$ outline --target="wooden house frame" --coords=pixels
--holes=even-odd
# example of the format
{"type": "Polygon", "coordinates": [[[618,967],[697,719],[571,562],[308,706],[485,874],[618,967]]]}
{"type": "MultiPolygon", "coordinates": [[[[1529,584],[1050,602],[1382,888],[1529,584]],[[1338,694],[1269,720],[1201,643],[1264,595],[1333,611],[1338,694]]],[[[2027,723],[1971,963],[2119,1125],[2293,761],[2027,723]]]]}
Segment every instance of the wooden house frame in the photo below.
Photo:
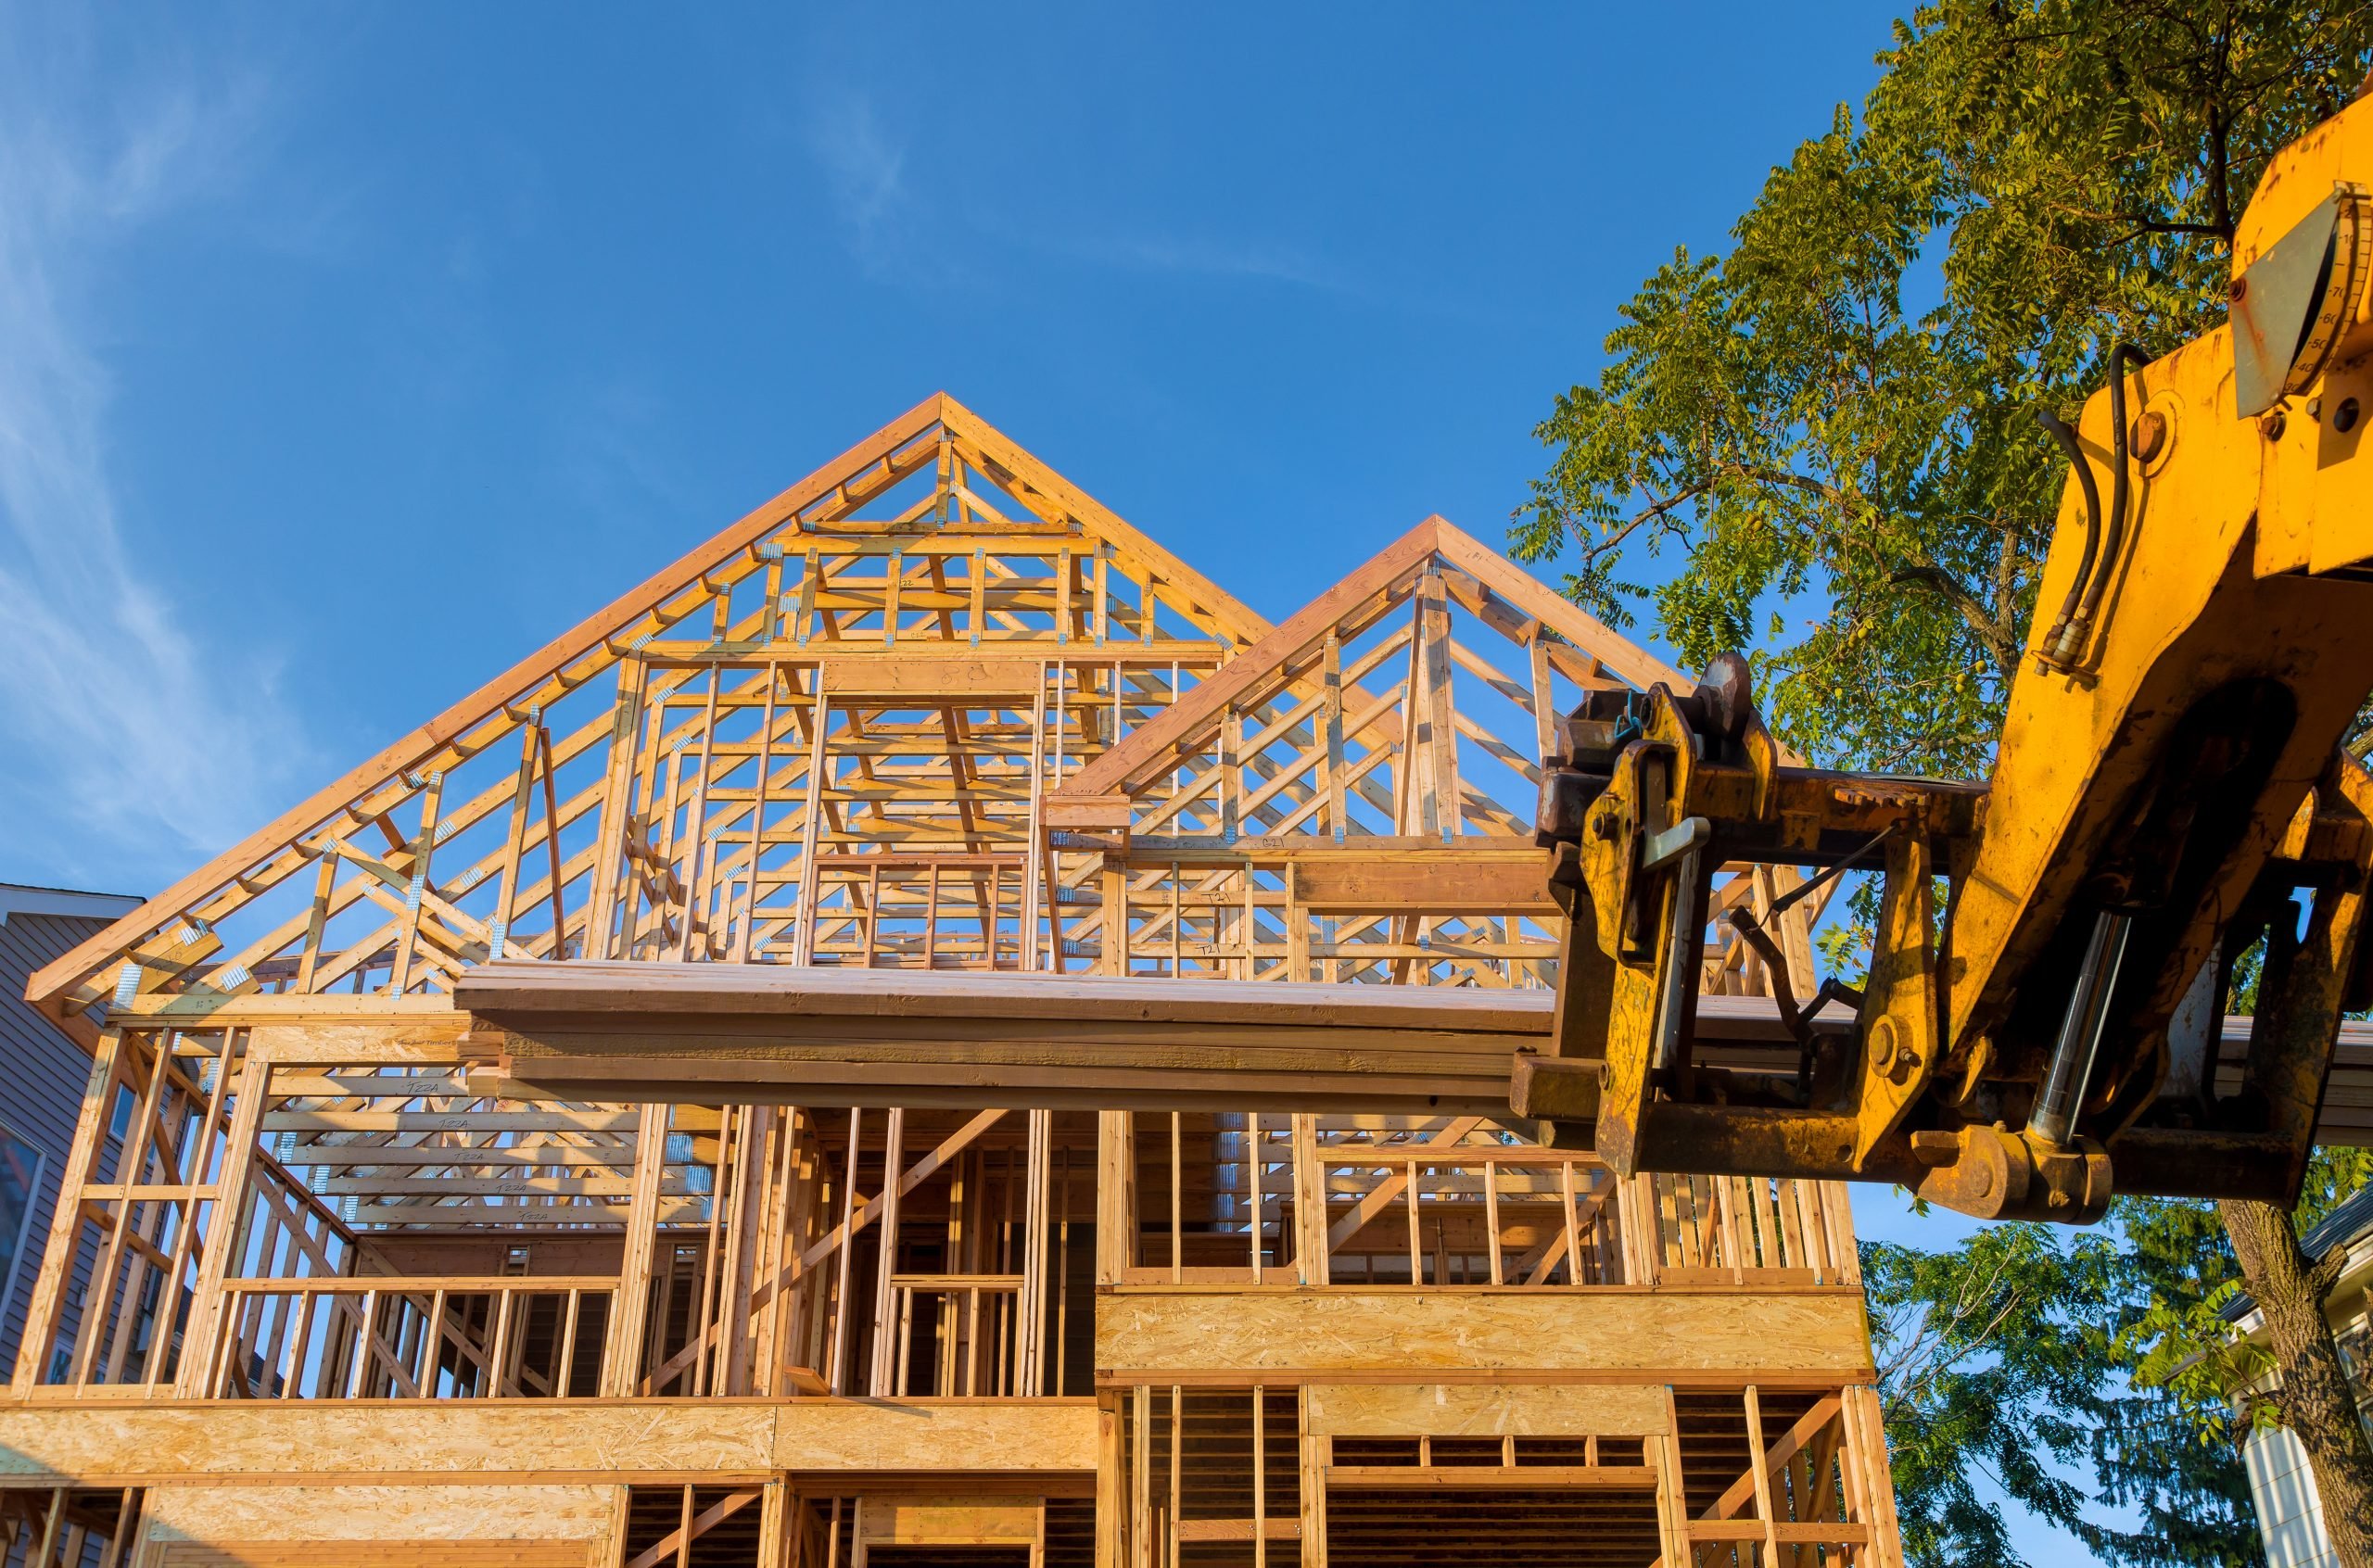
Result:
{"type": "MultiPolygon", "coordinates": [[[[1586,689],[1681,678],[1449,524],[1431,517],[1275,626],[949,398],[936,395],[32,978],[29,997],[91,1045],[93,1074],[0,1427],[0,1563],[155,1568],[211,1564],[1082,1564],[1898,1562],[1848,1204],[1837,1184],[1612,1175],[1587,1155],[1541,1145],[1506,1111],[1511,1053],[1543,1034],[1555,947],[1528,820],[1549,724],[1586,689]]],[[[1758,959],[1713,941],[1701,1033],[1770,1036],[1758,959]]],[[[1808,899],[1775,924],[1801,995],[1812,988],[1808,899]]],[[[1715,910],[1783,891],[1770,872],[1725,879],[1715,910]]]]}

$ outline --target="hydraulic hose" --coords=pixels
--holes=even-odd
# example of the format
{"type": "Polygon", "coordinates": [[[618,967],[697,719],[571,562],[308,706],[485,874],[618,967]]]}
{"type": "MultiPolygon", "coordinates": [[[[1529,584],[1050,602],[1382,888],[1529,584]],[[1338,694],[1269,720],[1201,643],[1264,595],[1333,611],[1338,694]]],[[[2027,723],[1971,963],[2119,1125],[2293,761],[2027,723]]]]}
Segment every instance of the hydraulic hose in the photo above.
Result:
{"type": "Polygon", "coordinates": [[[2075,619],[2068,633],[2074,654],[2088,640],[2106,586],[2115,571],[2127,529],[2130,486],[2130,453],[2125,383],[2129,360],[2136,368],[2148,364],[2151,358],[2138,347],[2121,342],[2113,347],[2109,360],[2113,468],[2111,503],[2097,565],[2088,581],[2075,619]]]}
{"type": "Polygon", "coordinates": [[[2087,512],[2087,529],[2076,570],[2056,617],[2042,643],[2047,660],[2061,661],[2067,656],[2062,643],[2093,572],[2101,533],[2101,507],[2098,486],[2075,432],[2050,410],[2039,407],[2035,412],[2038,423],[2062,449],[2080,487],[2087,512]]]}

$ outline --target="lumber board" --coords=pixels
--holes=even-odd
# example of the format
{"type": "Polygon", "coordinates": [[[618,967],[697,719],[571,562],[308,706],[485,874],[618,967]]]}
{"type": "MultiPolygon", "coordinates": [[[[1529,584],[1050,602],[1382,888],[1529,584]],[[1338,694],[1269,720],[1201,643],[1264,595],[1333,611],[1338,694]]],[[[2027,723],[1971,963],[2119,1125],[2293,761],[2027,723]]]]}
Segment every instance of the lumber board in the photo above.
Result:
{"type": "Polygon", "coordinates": [[[933,1400],[641,1398],[514,1401],[359,1401],[324,1404],[222,1402],[40,1404],[0,1408],[0,1485],[147,1486],[205,1477],[319,1483],[340,1476],[404,1480],[471,1477],[476,1485],[705,1476],[765,1479],[782,1470],[816,1472],[931,1471],[955,1473],[1080,1473],[1095,1467],[1096,1408],[1088,1399],[933,1400]]]}
{"type": "Polygon", "coordinates": [[[1544,1372],[1631,1374],[1646,1381],[1807,1373],[1867,1382],[1872,1367],[1861,1291],[1851,1286],[1797,1291],[1636,1289],[1532,1292],[1463,1288],[1187,1291],[1117,1286],[1098,1305],[1095,1359],[1100,1386],[1255,1374],[1278,1380],[1354,1371],[1428,1382],[1425,1374],[1544,1372]]]}
{"type": "Polygon", "coordinates": [[[826,687],[836,702],[852,699],[994,698],[1026,702],[1043,677],[1043,662],[1036,657],[984,657],[979,658],[921,657],[906,651],[901,657],[828,655],[818,661],[826,687]]]}
{"type": "Polygon", "coordinates": [[[982,1062],[969,1046],[932,1060],[798,1060],[777,1056],[759,1061],[537,1056],[505,1059],[501,1071],[472,1081],[487,1094],[508,1098],[553,1097],[616,1102],[660,1100],[671,1103],[798,1105],[818,1108],[873,1107],[1050,1109],[1241,1110],[1249,1102],[1270,1111],[1394,1115],[1506,1115],[1505,1077],[1479,1077],[1463,1084],[1438,1072],[1406,1075],[1364,1071],[1325,1074],[1151,1067],[1124,1069],[982,1062]]]}
{"type": "Polygon", "coordinates": [[[148,1562],[156,1568],[601,1568],[608,1560],[603,1541],[518,1539],[463,1541],[244,1540],[222,1542],[176,1542],[161,1545],[148,1562]]]}
{"type": "Polygon", "coordinates": [[[1364,1490],[1435,1490],[1443,1488],[1523,1491],[1603,1489],[1654,1491],[1657,1473],[1651,1466],[1530,1466],[1497,1468],[1469,1465],[1431,1467],[1328,1465],[1323,1473],[1328,1486],[1364,1490]]]}
{"type": "Polygon", "coordinates": [[[1660,1435],[1669,1429],[1667,1402],[1660,1387],[1597,1385],[1537,1386],[1461,1384],[1314,1384],[1309,1386],[1308,1431],[1313,1435],[1406,1436],[1564,1436],[1660,1435]]]}
{"type": "Polygon", "coordinates": [[[1542,1033],[1555,999],[1546,992],[1186,980],[1150,985],[1131,978],[962,973],[784,966],[590,962],[555,964],[504,959],[472,969],[456,983],[455,1005],[483,1018],[525,1012],[779,1013],[803,1016],[1047,1019],[1079,1018],[1136,1021],[1265,1022],[1326,1027],[1460,1027],[1527,1034],[1542,1033]]]}
{"type": "Polygon", "coordinates": [[[256,1486],[213,1485],[160,1486],[153,1492],[145,1510],[152,1541],[203,1543],[389,1541],[404,1543],[600,1539],[608,1530],[614,1488],[595,1484],[517,1485],[496,1482],[461,1485],[292,1485],[256,1486]]]}
{"type": "Polygon", "coordinates": [[[1364,860],[1313,857],[1298,865],[1294,893],[1308,909],[1321,913],[1340,910],[1373,913],[1458,915],[1482,909],[1544,916],[1555,910],[1538,854],[1478,857],[1453,851],[1444,854],[1437,848],[1364,860]]]}

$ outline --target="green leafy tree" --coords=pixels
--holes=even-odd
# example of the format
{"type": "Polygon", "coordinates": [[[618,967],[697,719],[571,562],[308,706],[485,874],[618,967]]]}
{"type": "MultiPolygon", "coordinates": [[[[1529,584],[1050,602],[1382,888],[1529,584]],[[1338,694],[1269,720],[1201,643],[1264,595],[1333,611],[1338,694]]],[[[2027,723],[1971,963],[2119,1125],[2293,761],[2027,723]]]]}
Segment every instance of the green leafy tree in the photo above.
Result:
{"type": "Polygon", "coordinates": [[[2227,1443],[2197,1441],[2205,1419],[2179,1395],[2128,1385],[2133,1327],[2170,1296],[2233,1270],[2213,1212],[2199,1205],[2126,1203],[2103,1229],[2081,1233],[2024,1222],[1987,1227],[1961,1247],[1936,1253],[1877,1243],[1864,1246],[1864,1274],[1908,1555],[1919,1564],[2018,1563],[2015,1536],[1997,1510],[1997,1492],[2075,1535],[2104,1561],[2125,1564],[2182,1563],[2236,1568],[2263,1562],[2243,1477],[2227,1443]],[[2131,1527],[2106,1525],[2087,1508],[2096,1500],[2127,1511],[2131,1527]]]}
{"type": "MultiPolygon", "coordinates": [[[[1751,651],[1776,729],[1802,752],[1846,765],[1977,775],[1986,771],[2066,470],[2031,414],[2081,406],[2120,340],[2164,352],[2221,320],[2233,227],[2270,155],[2350,100],[2373,61],[2373,6],[2337,0],[1939,0],[1898,25],[1870,97],[1775,169],[1719,257],[1677,252],[1622,309],[1601,375],[1562,396],[1538,432],[1554,455],[1510,534],[1520,559],[1565,563],[1567,594],[1618,627],[1649,612],[1687,664],[1735,647],[1751,651]]],[[[2137,1509],[2150,1526],[2126,1539],[2087,1535],[2101,1555],[2132,1563],[2251,1561],[2228,1442],[2152,1470],[2147,1453],[2161,1434],[2199,1428],[2213,1391],[2172,1377],[2123,1394],[2097,1383],[2076,1406],[2062,1352],[2110,1366],[2167,1338],[2141,1326],[2155,1307],[2188,1309],[2242,1276],[2251,1293],[2291,1328],[2277,1339],[2287,1418],[2300,1427],[2327,1498],[2367,1498],[2354,1518],[2327,1507],[2344,1563],[2373,1568],[2373,1456],[2329,1405],[2339,1366],[2316,1294],[2324,1262],[2300,1256],[2292,1216],[2265,1205],[2121,1210],[2134,1283],[2087,1293],[2087,1245],[1999,1241],[1929,1265],[1883,1255],[1877,1290],[1923,1322],[1943,1310],[1923,1353],[1949,1359],[1896,1403],[1899,1485],[1924,1561],[2016,1561],[1957,1465],[1982,1462],[2037,1512],[2084,1524],[2059,1469],[2082,1456],[2105,1498],[2137,1509]],[[2054,1462],[2032,1472],[1993,1413],[2021,1388],[2054,1462]],[[2049,1268],[2075,1271],[2040,1296],[2049,1268]]]]}
{"type": "Polygon", "coordinates": [[[2037,405],[2073,409],[2101,383],[2109,347],[2122,339],[2166,349],[2222,319],[2225,241],[2269,154],[2346,103],[2373,58],[2373,9],[2325,0],[2117,0],[2090,4],[1948,0],[1901,24],[1859,120],[1846,111],[1775,171],[1719,258],[1678,253],[1622,309],[1601,377],[1563,396],[1538,432],[1555,452],[1511,537],[1522,560],[1570,559],[1567,592],[1614,626],[1630,624],[1645,602],[1687,664],[1752,647],[1781,732],[1801,751],[1859,763],[1969,772],[1985,767],[2057,505],[2065,466],[2031,418],[2037,405]],[[1648,588],[1643,554],[1681,558],[1662,586],[1648,588]]]}
{"type": "MultiPolygon", "coordinates": [[[[2229,1435],[2235,1425],[2271,1426],[2285,1422],[2278,1391],[2259,1386],[2276,1366],[2275,1354],[2265,1346],[2234,1334],[2224,1312],[2248,1290],[2227,1247],[2222,1272],[2204,1271],[2189,1287],[2163,1290],[2126,1334],[2123,1347],[2132,1360],[2138,1384],[2168,1391],[2180,1400],[2191,1439],[2205,1446],[2229,1435]]],[[[2345,1198],[2373,1181],[2373,1150],[2321,1148],[2312,1160],[2300,1203],[2291,1217],[2294,1233],[2304,1233],[2345,1198]]],[[[2189,1217],[2203,1213],[2207,1205],[2160,1205],[2189,1217]]]]}

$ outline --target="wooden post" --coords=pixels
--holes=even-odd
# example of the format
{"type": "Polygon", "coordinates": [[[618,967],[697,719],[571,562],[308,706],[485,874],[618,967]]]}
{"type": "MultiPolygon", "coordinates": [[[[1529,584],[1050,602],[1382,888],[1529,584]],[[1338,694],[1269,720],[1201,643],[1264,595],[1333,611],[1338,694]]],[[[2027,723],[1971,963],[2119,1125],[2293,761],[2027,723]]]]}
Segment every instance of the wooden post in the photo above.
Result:
{"type": "Polygon", "coordinates": [[[794,920],[793,962],[803,964],[814,962],[817,907],[820,900],[819,879],[816,865],[823,803],[824,776],[829,756],[827,738],[831,709],[822,665],[813,665],[810,710],[812,727],[806,769],[794,920]]]}
{"type": "MultiPolygon", "coordinates": [[[[892,1376],[897,1359],[894,1343],[898,1328],[893,1279],[895,1271],[905,1110],[895,1106],[888,1110],[882,1211],[876,1224],[879,1260],[876,1272],[871,1360],[868,1380],[869,1391],[874,1397],[886,1397],[902,1391],[892,1387],[892,1376]]],[[[844,1247],[853,1244],[854,1237],[844,1239],[844,1247]]]]}
{"type": "Polygon", "coordinates": [[[1856,1239],[1847,1184],[1842,1182],[1826,1182],[1820,1184],[1822,1215],[1825,1221],[1830,1258],[1829,1271],[1824,1276],[1825,1282],[1858,1286],[1861,1284],[1856,1239]]]}
{"type": "Polygon", "coordinates": [[[788,1529],[788,1507],[790,1499],[786,1482],[778,1479],[763,1483],[761,1488],[759,1536],[755,1560],[759,1568],[785,1568],[794,1545],[788,1529]]]}
{"type": "Polygon", "coordinates": [[[1263,1192],[1265,1157],[1261,1144],[1260,1114],[1256,1111],[1245,1112],[1245,1165],[1249,1211],[1250,1265],[1252,1283],[1257,1285],[1263,1282],[1263,1192]]]}
{"type": "MultiPolygon", "coordinates": [[[[1062,968],[1060,917],[1058,890],[1049,879],[1042,884],[1042,865],[1051,866],[1051,854],[1041,856],[1046,839],[1041,828],[1041,807],[1047,787],[1044,773],[1046,763],[1047,664],[1040,663],[1033,704],[1029,774],[1029,831],[1023,853],[1020,967],[1025,973],[1039,969],[1039,926],[1042,903],[1054,912],[1052,938],[1053,968],[1062,968]]],[[[993,969],[995,914],[993,910],[987,929],[993,969]]]]}
{"type": "Polygon", "coordinates": [[[1326,1519],[1325,1491],[1325,1472],[1331,1460],[1331,1437],[1311,1432],[1309,1387],[1305,1384],[1296,1392],[1300,1469],[1298,1481],[1302,1568],[1326,1568],[1326,1519]]]}
{"type": "Polygon", "coordinates": [[[1903,1562],[1900,1547],[1900,1527],[1896,1507],[1881,1405],[1875,1387],[1860,1384],[1842,1390],[1842,1415],[1847,1449],[1857,1460],[1863,1478],[1859,1502],[1874,1545],[1873,1561],[1884,1568],[1895,1568],[1903,1562]]]}
{"type": "Polygon", "coordinates": [[[646,1103],[639,1111],[633,1182],[620,1274],[604,1349],[602,1391],[608,1397],[631,1397],[640,1390],[643,1339],[647,1329],[662,1177],[665,1168],[670,1106],[646,1103]]]}
{"type": "Polygon", "coordinates": [[[1097,1278],[1099,1284],[1118,1283],[1123,1271],[1136,1262],[1134,1170],[1135,1161],[1133,1116],[1127,1111],[1098,1112],[1098,1160],[1097,1175],[1097,1278]]]}
{"type": "Polygon", "coordinates": [[[1664,1564],[1689,1564],[1696,1561],[1689,1544],[1689,1519],[1677,1407],[1670,1385],[1664,1387],[1665,1428],[1660,1439],[1649,1440],[1658,1473],[1657,1492],[1664,1564]]]}
{"type": "MultiPolygon", "coordinates": [[[[536,770],[539,725],[532,721],[520,725],[522,743],[489,937],[489,957],[498,961],[505,956],[508,934],[515,915],[527,829],[536,770]]],[[[327,875],[316,898],[313,928],[309,934],[309,949],[318,947],[322,917],[326,911],[331,879],[327,875]]],[[[324,853],[324,872],[335,873],[335,851],[324,853]]],[[[308,967],[297,989],[301,992],[310,990],[310,952],[308,967]]],[[[548,837],[557,838],[558,822],[547,822],[548,837]]],[[[555,957],[562,933],[555,932],[555,957]]]]}
{"type": "Polygon", "coordinates": [[[1748,1459],[1757,1518],[1764,1526],[1762,1560],[1764,1568],[1779,1568],[1778,1525],[1767,1457],[1769,1451],[1761,1415],[1758,1389],[1751,1383],[1744,1390],[1745,1416],[1748,1444],[1748,1459]]]}
{"type": "Polygon", "coordinates": [[[633,810],[631,782],[647,664],[632,657],[620,663],[610,746],[598,820],[592,887],[580,954],[589,957],[613,957],[612,935],[622,882],[632,874],[625,841],[632,829],[633,810]]]}
{"type": "Polygon", "coordinates": [[[1052,1111],[1038,1109],[1028,1111],[1023,1233],[1026,1248],[1022,1261],[1022,1283],[1017,1312],[1018,1392],[1024,1397],[1039,1397],[1045,1393],[1048,1313],[1047,1278],[1052,1238],[1049,1221],[1052,1206],[1049,1186],[1052,1158],[1052,1111]]]}
{"type": "Polygon", "coordinates": [[[1341,646],[1339,636],[1331,628],[1326,638],[1323,655],[1323,690],[1325,757],[1323,764],[1326,799],[1326,818],[1335,844],[1344,844],[1347,833],[1342,692],[1341,646]]]}
{"type": "MultiPolygon", "coordinates": [[[[683,853],[683,926],[678,947],[678,961],[689,961],[692,955],[692,941],[695,925],[701,925],[708,901],[704,892],[704,881],[713,871],[714,854],[704,854],[709,839],[706,821],[709,788],[712,772],[717,698],[724,681],[721,672],[714,666],[708,671],[708,686],[700,727],[697,769],[690,803],[683,853]]],[[[709,956],[708,932],[703,929],[703,959],[709,956]]]]}
{"type": "Polygon", "coordinates": [[[1128,1568],[1122,1518],[1126,1502],[1123,1492],[1123,1394],[1106,1393],[1098,1396],[1098,1464],[1096,1476],[1095,1553],[1096,1568],[1128,1568]]]}
{"type": "MultiPolygon", "coordinates": [[[[242,1049],[238,1068],[239,1081],[220,1170],[213,1190],[213,1208],[192,1301],[187,1336],[176,1372],[175,1397],[206,1398],[219,1391],[204,1386],[213,1365],[223,1309],[222,1283],[240,1244],[249,1199],[249,1177],[258,1145],[260,1119],[270,1099],[271,1063],[251,1049],[242,1049]]],[[[226,1039],[221,1069],[227,1081],[231,1071],[231,1042],[226,1039]]]]}
{"type": "Polygon", "coordinates": [[[68,1494],[66,1487],[51,1488],[49,1504],[44,1518],[39,1543],[28,1562],[39,1568],[49,1568],[56,1562],[68,1494]]]}
{"type": "Polygon", "coordinates": [[[1299,1112],[1291,1117],[1291,1129],[1294,1188],[1295,1259],[1299,1284],[1322,1287],[1329,1283],[1328,1237],[1326,1175],[1316,1135],[1316,1115],[1299,1112]]]}
{"type": "Polygon", "coordinates": [[[1251,1427],[1252,1448],[1252,1530],[1255,1568],[1267,1568],[1265,1386],[1257,1385],[1252,1389],[1251,1427]]]}
{"type": "Polygon", "coordinates": [[[59,1184],[49,1234],[34,1281],[11,1388],[20,1398],[42,1381],[44,1362],[57,1330],[60,1303],[80,1246],[84,1188],[95,1165],[117,1084],[122,1048],[122,1031],[111,1026],[102,1032],[86,1082],[70,1153],[61,1166],[59,1184]]]}
{"type": "Polygon", "coordinates": [[[837,1249],[839,1255],[832,1305],[833,1315],[830,1341],[831,1366],[826,1377],[833,1394],[846,1392],[849,1330],[852,1309],[853,1243],[856,1227],[856,1190],[860,1154],[862,1109],[851,1107],[842,1195],[843,1215],[837,1249]]]}
{"type": "Polygon", "coordinates": [[[1426,630],[1422,639],[1427,662],[1427,736],[1434,748],[1428,769],[1428,819],[1423,824],[1424,831],[1438,831],[1446,841],[1463,831],[1463,805],[1458,774],[1456,721],[1453,687],[1452,631],[1441,574],[1437,568],[1426,571],[1419,583],[1421,613],[1426,630]]]}
{"type": "Polygon", "coordinates": [[[1100,873],[1102,930],[1097,972],[1115,976],[1126,975],[1129,966],[1125,869],[1119,864],[1108,859],[1102,863],[1100,873]]]}
{"type": "Polygon", "coordinates": [[[1556,713],[1553,692],[1547,638],[1551,635],[1545,626],[1536,621],[1527,643],[1530,678],[1529,703],[1535,723],[1537,755],[1545,761],[1555,748],[1556,713]]]}
{"type": "Polygon", "coordinates": [[[388,989],[390,994],[402,995],[409,988],[413,956],[419,945],[419,930],[425,901],[428,895],[430,865],[438,841],[444,775],[439,771],[432,772],[423,793],[418,832],[412,845],[409,889],[399,934],[393,971],[388,989]]]}

